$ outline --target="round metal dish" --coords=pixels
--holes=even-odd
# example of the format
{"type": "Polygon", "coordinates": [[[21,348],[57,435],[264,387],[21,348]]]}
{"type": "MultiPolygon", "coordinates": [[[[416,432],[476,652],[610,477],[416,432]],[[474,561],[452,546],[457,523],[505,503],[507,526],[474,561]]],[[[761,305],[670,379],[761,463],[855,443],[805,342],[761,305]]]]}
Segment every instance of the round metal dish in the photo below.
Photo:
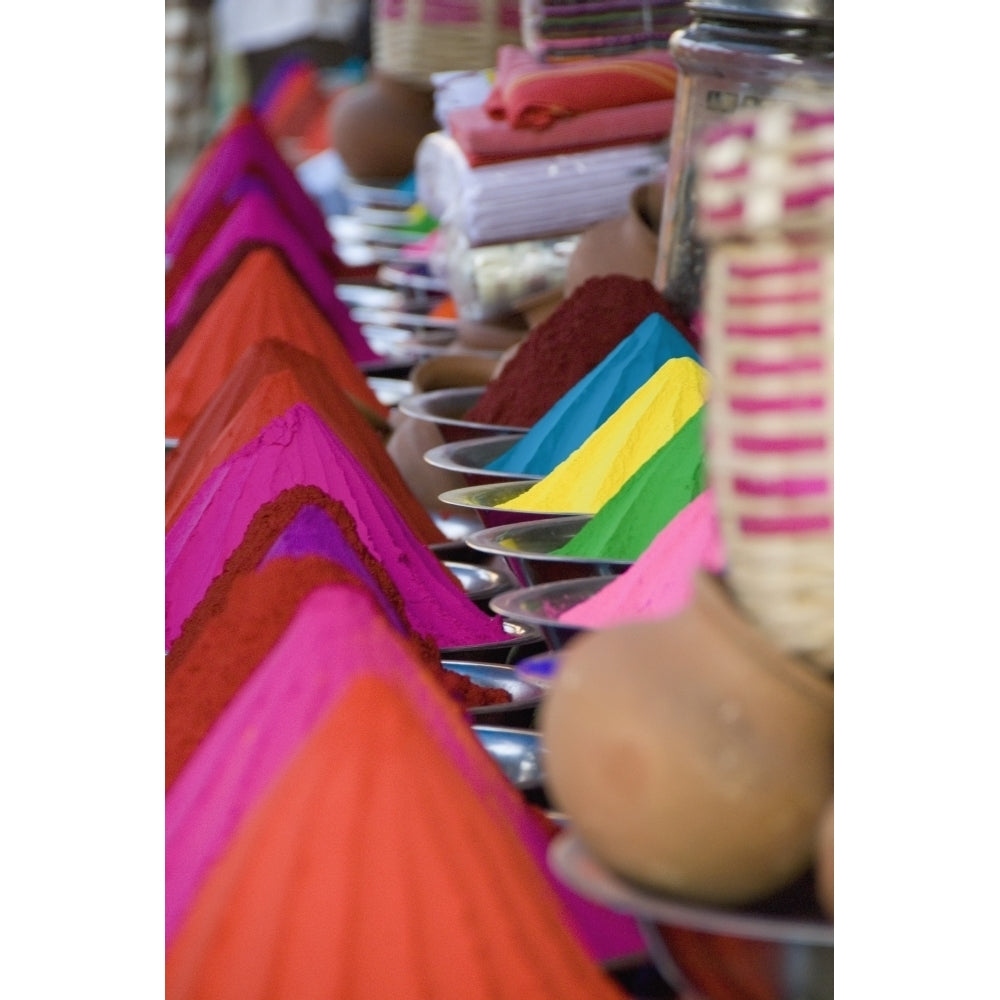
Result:
{"type": "Polygon", "coordinates": [[[480,686],[502,688],[511,695],[511,702],[473,707],[466,710],[476,725],[504,725],[531,729],[534,719],[534,713],[544,693],[543,688],[519,678],[514,667],[486,662],[459,660],[442,660],[444,668],[465,676],[480,686]]]}
{"type": "MultiPolygon", "coordinates": [[[[536,482],[541,478],[486,469],[487,465],[502,454],[523,437],[523,434],[499,434],[446,443],[430,449],[424,454],[424,460],[432,466],[493,482],[502,481],[536,482]]],[[[404,400],[400,405],[401,411],[408,401],[404,400]]]]}
{"type": "Polygon", "coordinates": [[[544,779],[543,752],[539,733],[532,730],[480,725],[472,725],[473,731],[480,742],[515,787],[523,791],[541,787],[544,779]]]}
{"type": "Polygon", "coordinates": [[[561,515],[540,520],[527,521],[504,527],[484,529],[473,533],[465,538],[466,545],[477,550],[491,554],[527,560],[550,561],[578,564],[584,567],[591,567],[593,572],[599,575],[612,575],[631,566],[633,562],[622,560],[600,560],[559,554],[556,550],[571,541],[582,528],[591,519],[591,515],[561,515]]]}
{"type": "Polygon", "coordinates": [[[465,420],[465,415],[485,392],[485,386],[464,386],[434,390],[412,396],[400,403],[400,411],[408,416],[441,424],[475,430],[491,431],[496,434],[501,434],[517,432],[523,434],[528,428],[488,424],[465,420]]]}
{"type": "Polygon", "coordinates": [[[505,620],[502,625],[507,638],[500,641],[461,647],[447,647],[439,649],[442,659],[466,660],[486,660],[490,662],[504,662],[514,654],[515,649],[531,644],[544,642],[541,632],[533,626],[505,620]]]}
{"type": "Polygon", "coordinates": [[[505,591],[511,589],[514,583],[510,576],[485,566],[449,561],[442,563],[460,582],[466,595],[478,602],[484,602],[505,591]]]}
{"type": "Polygon", "coordinates": [[[542,626],[552,626],[568,631],[580,631],[583,627],[560,621],[562,615],[599,592],[613,580],[612,576],[603,575],[564,580],[517,589],[509,589],[491,598],[490,603],[491,610],[515,621],[542,626]]]}
{"type": "Polygon", "coordinates": [[[776,1000],[833,999],[833,925],[820,914],[809,875],[780,893],[751,907],[726,909],[688,903],[634,885],[615,875],[594,858],[576,834],[569,830],[558,834],[549,847],[548,860],[556,875],[581,894],[610,909],[635,916],[659,972],[681,993],[695,993],[709,1000],[748,1000],[763,996],[776,1000]]]}
{"type": "Polygon", "coordinates": [[[562,580],[516,589],[510,589],[490,599],[489,608],[511,620],[538,626],[542,632],[551,649],[561,649],[574,635],[586,630],[582,626],[560,621],[561,614],[597,593],[612,581],[613,576],[601,575],[562,580]]]}
{"type": "Polygon", "coordinates": [[[565,511],[555,512],[529,509],[519,510],[497,510],[501,505],[520,497],[535,485],[540,477],[533,477],[471,486],[447,491],[439,495],[440,500],[449,505],[481,511],[514,516],[521,521],[528,518],[559,516],[582,513],[578,511],[565,511]]]}

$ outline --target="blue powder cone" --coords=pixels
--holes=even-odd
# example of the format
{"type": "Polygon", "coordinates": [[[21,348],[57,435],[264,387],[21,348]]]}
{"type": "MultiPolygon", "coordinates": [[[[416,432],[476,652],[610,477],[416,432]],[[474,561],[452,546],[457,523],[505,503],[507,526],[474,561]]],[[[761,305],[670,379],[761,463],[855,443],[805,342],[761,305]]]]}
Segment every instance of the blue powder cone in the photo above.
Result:
{"type": "Polygon", "coordinates": [[[520,441],[486,466],[487,469],[511,473],[545,476],[573,452],[669,360],[686,357],[701,363],[701,358],[679,331],[661,315],[653,313],[644,320],[608,354],[606,358],[555,403],[535,424],[520,441]]]}

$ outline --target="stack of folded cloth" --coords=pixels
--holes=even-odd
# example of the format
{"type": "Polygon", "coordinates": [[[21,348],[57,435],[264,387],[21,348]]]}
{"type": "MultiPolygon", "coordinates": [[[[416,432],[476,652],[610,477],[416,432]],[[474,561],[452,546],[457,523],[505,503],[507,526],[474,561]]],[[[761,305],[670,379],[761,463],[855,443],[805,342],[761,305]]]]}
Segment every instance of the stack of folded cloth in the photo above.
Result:
{"type": "Polygon", "coordinates": [[[427,136],[416,153],[417,197],[443,225],[459,229],[470,247],[577,233],[592,224],[624,212],[633,188],[662,176],[666,159],[666,142],[672,122],[677,71],[671,56],[663,50],[645,49],[623,57],[594,57],[557,65],[545,64],[520,46],[503,46],[498,52],[495,83],[483,104],[454,108],[447,112],[446,128],[427,136]]]}
{"type": "Polygon", "coordinates": [[[551,62],[591,56],[619,55],[650,47],[666,48],[672,32],[690,22],[690,16],[684,0],[524,0],[522,7],[522,39],[526,48],[537,58],[551,62]]]}

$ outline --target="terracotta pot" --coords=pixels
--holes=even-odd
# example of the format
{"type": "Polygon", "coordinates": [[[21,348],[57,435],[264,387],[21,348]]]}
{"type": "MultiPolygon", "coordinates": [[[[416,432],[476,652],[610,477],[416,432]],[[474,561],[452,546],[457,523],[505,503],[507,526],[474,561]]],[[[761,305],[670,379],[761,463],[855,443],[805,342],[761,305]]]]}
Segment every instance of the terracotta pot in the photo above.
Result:
{"type": "Polygon", "coordinates": [[[376,181],[398,181],[408,176],[413,170],[416,150],[423,137],[439,128],[435,117],[433,91],[396,80],[384,73],[374,72],[370,79],[343,92],[334,103],[331,113],[332,144],[350,175],[357,179],[376,181]]]}
{"type": "Polygon", "coordinates": [[[591,277],[612,274],[621,274],[640,279],[652,280],[656,261],[664,188],[663,183],[648,183],[635,188],[630,195],[628,211],[624,214],[598,223],[584,231],[568,263],[564,293],[568,297],[574,289],[591,277]]]}
{"type": "Polygon", "coordinates": [[[539,720],[548,750],[548,792],[595,855],[624,876],[670,895],[720,905],[739,905],[767,896],[804,874],[813,863],[819,817],[833,790],[833,686],[830,680],[780,650],[740,614],[715,579],[701,577],[690,606],[673,618],[589,632],[569,643],[539,720]]]}

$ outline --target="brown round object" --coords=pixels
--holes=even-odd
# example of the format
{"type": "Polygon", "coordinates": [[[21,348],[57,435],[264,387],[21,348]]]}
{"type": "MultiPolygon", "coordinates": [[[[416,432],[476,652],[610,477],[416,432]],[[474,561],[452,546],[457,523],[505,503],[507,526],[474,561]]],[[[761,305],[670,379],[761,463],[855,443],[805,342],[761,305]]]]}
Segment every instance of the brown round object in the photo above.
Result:
{"type": "Polygon", "coordinates": [[[832,921],[834,912],[834,804],[832,796],[822,814],[817,833],[815,871],[817,898],[824,912],[832,921]]]}
{"type": "Polygon", "coordinates": [[[833,683],[779,650],[739,615],[717,581],[701,576],[691,605],[675,617],[579,634],[563,651],[561,666],[541,709],[540,724],[547,751],[547,790],[556,807],[568,814],[575,830],[598,858],[629,879],[675,896],[717,905],[737,905],[764,898],[806,872],[814,860],[816,824],[833,784],[833,683]]]}
{"type": "Polygon", "coordinates": [[[334,103],[331,115],[332,142],[349,174],[356,179],[376,181],[401,180],[413,171],[416,150],[423,137],[439,127],[434,115],[433,91],[402,82],[376,71],[367,81],[345,91],[334,103]]]}
{"type": "Polygon", "coordinates": [[[661,181],[637,186],[630,194],[628,211],[623,214],[595,224],[583,232],[568,262],[564,290],[567,297],[589,278],[615,273],[652,281],[656,264],[660,223],[665,186],[661,181]]]}

